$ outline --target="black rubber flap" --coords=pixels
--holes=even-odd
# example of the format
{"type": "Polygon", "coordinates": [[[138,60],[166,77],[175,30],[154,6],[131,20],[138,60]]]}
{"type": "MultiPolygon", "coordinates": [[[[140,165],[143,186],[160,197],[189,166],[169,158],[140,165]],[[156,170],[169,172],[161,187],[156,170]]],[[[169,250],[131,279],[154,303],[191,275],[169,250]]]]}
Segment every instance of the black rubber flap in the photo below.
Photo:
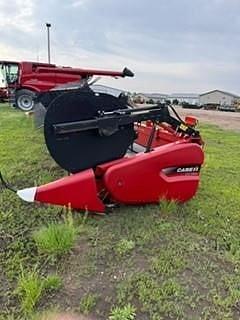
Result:
{"type": "Polygon", "coordinates": [[[120,130],[109,136],[101,136],[97,129],[72,133],[68,133],[56,135],[53,129],[53,124],[92,119],[98,115],[98,111],[111,111],[119,109],[126,109],[128,106],[122,100],[111,95],[101,93],[97,93],[84,89],[65,93],[54,99],[49,106],[46,114],[44,126],[44,132],[46,144],[51,155],[56,162],[63,168],[71,173],[75,173],[89,168],[93,168],[97,165],[103,163],[120,158],[124,156],[128,148],[133,142],[135,138],[135,134],[133,124],[124,126],[120,130]]]}

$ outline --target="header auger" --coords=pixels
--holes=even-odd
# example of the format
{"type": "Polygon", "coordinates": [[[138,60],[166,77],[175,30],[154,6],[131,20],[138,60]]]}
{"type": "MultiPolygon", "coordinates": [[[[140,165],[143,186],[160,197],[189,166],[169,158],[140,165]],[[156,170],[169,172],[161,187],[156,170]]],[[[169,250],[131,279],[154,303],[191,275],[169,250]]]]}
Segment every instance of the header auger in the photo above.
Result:
{"type": "MultiPolygon", "coordinates": [[[[190,199],[196,194],[200,177],[200,169],[204,159],[201,136],[195,128],[197,122],[195,118],[189,117],[183,121],[172,107],[162,104],[141,108],[133,108],[123,96],[116,97],[109,94],[93,91],[86,82],[81,88],[42,94],[39,96],[38,103],[42,103],[47,109],[44,122],[44,134],[47,147],[54,160],[70,174],[56,181],[40,186],[16,191],[20,198],[31,202],[35,201],[46,203],[71,207],[77,209],[103,213],[110,204],[125,204],[132,205],[152,203],[158,203],[160,199],[174,200],[180,202],[184,202],[190,199]]],[[[132,74],[128,69],[128,75],[132,74]]]]}

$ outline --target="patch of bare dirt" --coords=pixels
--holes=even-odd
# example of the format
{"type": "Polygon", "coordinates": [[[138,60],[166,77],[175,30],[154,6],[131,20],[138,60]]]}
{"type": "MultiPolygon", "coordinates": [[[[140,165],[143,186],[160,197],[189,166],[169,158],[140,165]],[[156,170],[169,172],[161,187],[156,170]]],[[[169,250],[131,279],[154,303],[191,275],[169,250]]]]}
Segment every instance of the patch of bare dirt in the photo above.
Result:
{"type": "Polygon", "coordinates": [[[236,112],[227,112],[211,110],[195,109],[184,109],[180,107],[176,107],[176,109],[180,116],[183,118],[187,115],[191,115],[197,117],[200,123],[214,124],[225,130],[225,129],[230,130],[240,131],[240,113],[236,112]]]}

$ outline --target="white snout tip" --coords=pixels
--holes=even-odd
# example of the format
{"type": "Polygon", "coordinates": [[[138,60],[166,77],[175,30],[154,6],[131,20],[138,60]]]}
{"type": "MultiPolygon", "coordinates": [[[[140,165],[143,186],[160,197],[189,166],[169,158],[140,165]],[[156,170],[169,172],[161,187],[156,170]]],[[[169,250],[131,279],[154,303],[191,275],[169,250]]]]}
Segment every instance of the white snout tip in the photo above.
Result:
{"type": "Polygon", "coordinates": [[[17,195],[23,200],[29,202],[34,202],[36,193],[37,187],[30,187],[32,188],[27,188],[20,190],[17,191],[17,195]]]}

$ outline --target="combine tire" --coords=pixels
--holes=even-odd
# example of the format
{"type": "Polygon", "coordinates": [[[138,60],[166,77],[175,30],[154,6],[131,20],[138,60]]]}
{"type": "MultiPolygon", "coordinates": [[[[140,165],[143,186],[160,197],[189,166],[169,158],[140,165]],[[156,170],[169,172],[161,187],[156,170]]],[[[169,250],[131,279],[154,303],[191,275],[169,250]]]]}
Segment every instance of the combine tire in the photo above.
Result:
{"type": "Polygon", "coordinates": [[[35,93],[32,91],[25,89],[23,89],[16,92],[16,106],[23,111],[29,111],[33,109],[34,102],[33,99],[35,97],[35,93]]]}

